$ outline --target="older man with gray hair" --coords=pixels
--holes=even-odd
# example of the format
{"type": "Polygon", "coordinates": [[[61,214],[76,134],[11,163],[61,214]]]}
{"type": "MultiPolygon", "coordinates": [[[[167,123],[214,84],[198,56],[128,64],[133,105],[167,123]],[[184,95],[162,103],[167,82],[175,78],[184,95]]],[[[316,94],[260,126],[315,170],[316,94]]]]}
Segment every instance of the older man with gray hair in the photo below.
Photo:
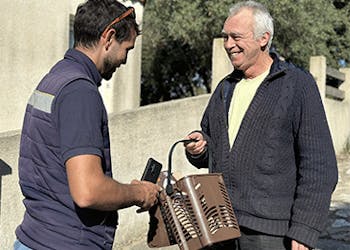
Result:
{"type": "Polygon", "coordinates": [[[331,137],[321,99],[315,81],[309,73],[289,63],[280,60],[277,55],[269,51],[274,31],[272,17],[262,4],[252,1],[248,1],[235,4],[224,24],[222,32],[225,50],[235,70],[221,81],[210,99],[201,123],[202,130],[193,132],[186,137],[198,140],[186,145],[186,153],[190,162],[198,168],[209,167],[209,172],[222,172],[241,230],[242,236],[237,240],[222,245],[221,249],[260,250],[275,250],[284,249],[303,250],[315,247],[319,236],[324,227],[330,203],[331,195],[337,182],[337,165],[331,137]],[[209,152],[212,152],[212,161],[209,161],[209,152]]]}

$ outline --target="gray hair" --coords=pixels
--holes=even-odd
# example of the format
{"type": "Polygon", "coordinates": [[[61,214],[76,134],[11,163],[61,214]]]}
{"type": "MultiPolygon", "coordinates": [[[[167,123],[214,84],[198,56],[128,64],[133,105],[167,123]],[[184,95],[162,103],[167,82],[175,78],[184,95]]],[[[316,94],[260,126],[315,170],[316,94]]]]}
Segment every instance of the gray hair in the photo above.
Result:
{"type": "Polygon", "coordinates": [[[257,2],[253,1],[243,1],[245,2],[240,2],[233,5],[230,9],[229,13],[229,17],[235,15],[243,9],[251,9],[255,20],[254,27],[254,38],[257,39],[261,37],[266,31],[270,34],[270,38],[268,42],[267,47],[270,48],[271,46],[274,33],[273,19],[269,12],[265,6],[257,2]]]}

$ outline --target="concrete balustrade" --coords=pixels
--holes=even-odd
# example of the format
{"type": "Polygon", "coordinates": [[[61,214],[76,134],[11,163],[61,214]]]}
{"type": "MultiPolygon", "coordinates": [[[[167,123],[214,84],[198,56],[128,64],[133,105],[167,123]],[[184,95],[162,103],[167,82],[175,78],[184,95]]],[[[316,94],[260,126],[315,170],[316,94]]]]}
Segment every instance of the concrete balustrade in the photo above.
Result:
{"type": "Polygon", "coordinates": [[[327,67],[326,58],[323,56],[315,56],[310,58],[310,64],[309,68],[310,72],[314,77],[318,86],[320,93],[324,106],[334,145],[335,150],[338,154],[350,149],[350,143],[349,139],[350,133],[350,100],[349,96],[350,84],[350,68],[341,68],[338,74],[342,72],[344,79],[338,90],[344,92],[344,99],[340,101],[327,94],[327,67]]]}

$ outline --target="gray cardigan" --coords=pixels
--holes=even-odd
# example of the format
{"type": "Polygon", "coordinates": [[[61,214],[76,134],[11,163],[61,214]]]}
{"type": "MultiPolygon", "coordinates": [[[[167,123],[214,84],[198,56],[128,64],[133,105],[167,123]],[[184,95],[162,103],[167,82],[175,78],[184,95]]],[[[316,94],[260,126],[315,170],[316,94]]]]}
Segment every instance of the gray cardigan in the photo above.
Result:
{"type": "MultiPolygon", "coordinates": [[[[204,114],[201,124],[202,132],[207,139],[212,156],[211,172],[222,172],[239,224],[248,228],[261,232],[276,235],[285,235],[311,247],[315,247],[319,234],[324,229],[330,203],[331,195],[337,182],[337,165],[331,137],[321,99],[315,82],[310,74],[273,56],[274,61],[269,74],[258,89],[244,117],[233,147],[230,147],[227,129],[227,115],[232,94],[235,84],[243,77],[241,72],[235,71],[221,81],[212,96],[204,114]]],[[[192,156],[187,154],[189,161],[198,168],[208,167],[208,152],[200,156],[192,156]]]]}

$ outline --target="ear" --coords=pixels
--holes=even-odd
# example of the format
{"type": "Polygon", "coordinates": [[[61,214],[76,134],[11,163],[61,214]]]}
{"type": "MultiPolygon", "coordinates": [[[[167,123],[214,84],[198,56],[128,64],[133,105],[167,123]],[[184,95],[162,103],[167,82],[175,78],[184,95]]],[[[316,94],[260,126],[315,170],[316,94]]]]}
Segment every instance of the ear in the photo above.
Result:
{"type": "Polygon", "coordinates": [[[267,47],[269,40],[271,36],[269,32],[265,32],[260,38],[259,40],[260,44],[260,47],[263,49],[261,50],[265,50],[267,47]]]}
{"type": "Polygon", "coordinates": [[[109,29],[105,36],[101,36],[101,39],[103,43],[105,49],[108,50],[114,40],[115,31],[114,29],[110,29],[110,31],[109,29]]]}

